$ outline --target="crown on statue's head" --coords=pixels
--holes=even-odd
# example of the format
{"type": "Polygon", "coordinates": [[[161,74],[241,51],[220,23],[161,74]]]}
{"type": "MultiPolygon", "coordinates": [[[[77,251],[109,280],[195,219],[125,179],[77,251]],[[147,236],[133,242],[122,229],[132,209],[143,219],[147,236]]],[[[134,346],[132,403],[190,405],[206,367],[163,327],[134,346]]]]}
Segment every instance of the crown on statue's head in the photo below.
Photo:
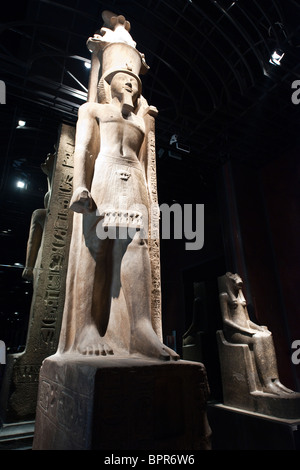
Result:
{"type": "Polygon", "coordinates": [[[123,15],[116,15],[109,11],[105,11],[101,14],[104,21],[104,26],[100,29],[99,33],[88,39],[87,46],[91,52],[97,53],[101,66],[99,78],[104,80],[109,83],[114,75],[119,72],[124,72],[134,76],[137,80],[139,87],[141,93],[141,82],[139,75],[146,73],[149,68],[145,61],[144,54],[141,54],[136,48],[136,44],[133,40],[129,32],[131,28],[130,24],[123,15]]]}
{"type": "Polygon", "coordinates": [[[105,81],[109,83],[114,75],[119,72],[124,72],[135,77],[138,83],[139,87],[139,91],[141,92],[141,81],[139,76],[141,72],[142,66],[142,59],[141,55],[137,50],[130,46],[126,44],[122,43],[112,43],[103,48],[102,61],[102,77],[105,81]]]}

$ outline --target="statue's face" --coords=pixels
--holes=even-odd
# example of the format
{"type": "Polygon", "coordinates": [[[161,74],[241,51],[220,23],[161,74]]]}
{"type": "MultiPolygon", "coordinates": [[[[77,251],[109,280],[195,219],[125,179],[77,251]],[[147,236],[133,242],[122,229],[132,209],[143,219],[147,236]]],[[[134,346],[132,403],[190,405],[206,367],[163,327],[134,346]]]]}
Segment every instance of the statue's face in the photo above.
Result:
{"type": "Polygon", "coordinates": [[[49,153],[46,158],[44,162],[44,163],[41,164],[41,168],[43,172],[47,175],[52,171],[53,167],[54,160],[55,154],[51,154],[49,153]]]}
{"type": "Polygon", "coordinates": [[[111,81],[111,93],[112,97],[116,96],[121,97],[125,93],[129,93],[132,97],[132,101],[135,102],[139,95],[139,90],[138,83],[137,79],[133,76],[124,72],[117,72],[113,77],[111,81]]]}
{"type": "Polygon", "coordinates": [[[238,274],[227,273],[227,275],[231,281],[233,285],[239,288],[242,288],[243,284],[243,282],[241,278],[238,274]]]}

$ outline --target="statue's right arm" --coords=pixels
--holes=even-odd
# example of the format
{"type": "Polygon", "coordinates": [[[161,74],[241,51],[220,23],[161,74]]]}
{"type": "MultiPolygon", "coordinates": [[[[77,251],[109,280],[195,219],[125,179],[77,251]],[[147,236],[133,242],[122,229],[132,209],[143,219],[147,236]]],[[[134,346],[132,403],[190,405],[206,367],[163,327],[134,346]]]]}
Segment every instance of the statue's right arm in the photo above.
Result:
{"type": "Polygon", "coordinates": [[[22,274],[22,278],[29,281],[33,281],[33,271],[37,259],[38,253],[41,243],[43,232],[43,225],[45,220],[46,214],[46,209],[38,209],[33,212],[31,219],[31,222],[28,240],[27,244],[25,268],[22,274]]]}
{"type": "Polygon", "coordinates": [[[229,310],[228,299],[229,299],[228,295],[225,291],[223,294],[222,292],[219,296],[224,328],[225,327],[230,328],[230,329],[240,333],[252,336],[255,332],[250,329],[244,327],[232,320],[229,310]]]}
{"type": "Polygon", "coordinates": [[[76,130],[74,161],[73,194],[70,204],[70,208],[76,212],[88,212],[92,210],[94,205],[90,192],[91,178],[93,171],[94,162],[99,150],[99,129],[96,117],[96,108],[97,104],[93,103],[86,103],[79,108],[76,130]]]}

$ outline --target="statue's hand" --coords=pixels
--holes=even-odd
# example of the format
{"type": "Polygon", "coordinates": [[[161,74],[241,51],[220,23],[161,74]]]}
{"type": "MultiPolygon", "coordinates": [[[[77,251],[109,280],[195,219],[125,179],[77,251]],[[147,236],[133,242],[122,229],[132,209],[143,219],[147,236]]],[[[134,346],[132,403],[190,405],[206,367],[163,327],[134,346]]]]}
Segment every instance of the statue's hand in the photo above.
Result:
{"type": "Polygon", "coordinates": [[[96,207],[94,202],[90,193],[87,188],[82,187],[78,187],[74,192],[70,202],[70,209],[74,211],[74,212],[83,213],[87,213],[92,212],[95,208],[96,207]]]}
{"type": "Polygon", "coordinates": [[[268,331],[268,327],[267,326],[257,325],[256,328],[258,331],[264,332],[268,331]]]}
{"type": "Polygon", "coordinates": [[[22,273],[22,278],[28,281],[33,281],[33,268],[27,267],[25,267],[22,273]]]}

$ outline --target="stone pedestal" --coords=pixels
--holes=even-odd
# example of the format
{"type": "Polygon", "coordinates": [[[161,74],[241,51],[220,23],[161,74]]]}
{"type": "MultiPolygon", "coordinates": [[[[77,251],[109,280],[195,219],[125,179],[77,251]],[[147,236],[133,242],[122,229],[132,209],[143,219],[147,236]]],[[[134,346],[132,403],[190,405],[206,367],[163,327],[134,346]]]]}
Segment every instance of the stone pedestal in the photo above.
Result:
{"type": "Polygon", "coordinates": [[[222,331],[217,331],[217,337],[221,369],[224,404],[230,406],[267,415],[274,417],[290,419],[300,419],[300,393],[287,393],[280,395],[276,395],[268,393],[264,393],[258,377],[254,359],[247,344],[236,344],[228,343],[225,339],[222,331]]]}
{"type": "Polygon", "coordinates": [[[0,416],[3,422],[8,423],[34,419],[35,415],[39,376],[39,372],[43,359],[55,353],[57,348],[61,325],[65,295],[65,286],[73,213],[69,211],[69,204],[72,193],[74,140],[76,128],[63,124],[58,141],[56,163],[55,163],[49,211],[46,218],[39,254],[41,261],[40,267],[37,271],[31,306],[26,345],[24,353],[7,355],[7,362],[0,397],[0,416]]]}
{"type": "Polygon", "coordinates": [[[210,449],[210,429],[206,414],[206,403],[209,392],[205,368],[201,363],[182,361],[163,362],[133,356],[121,358],[112,356],[100,357],[86,357],[67,353],[62,355],[57,354],[45,360],[41,368],[33,450],[40,450],[109,450],[160,450],[164,449],[185,450],[210,449]]]}
{"type": "Polygon", "coordinates": [[[273,417],[228,406],[218,403],[209,403],[207,408],[208,418],[212,431],[212,450],[300,450],[300,419],[286,419],[273,417]]]}

